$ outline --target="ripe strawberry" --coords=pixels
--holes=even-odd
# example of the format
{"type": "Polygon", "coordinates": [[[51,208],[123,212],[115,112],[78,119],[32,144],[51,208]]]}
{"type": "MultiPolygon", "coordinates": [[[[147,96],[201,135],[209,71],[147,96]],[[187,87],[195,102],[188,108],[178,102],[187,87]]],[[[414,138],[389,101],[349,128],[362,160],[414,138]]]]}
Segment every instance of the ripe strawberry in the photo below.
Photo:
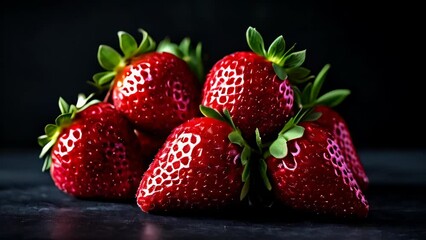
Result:
{"type": "Polygon", "coordinates": [[[254,28],[249,27],[246,34],[248,44],[253,52],[249,51],[235,52],[224,57],[214,64],[208,74],[203,88],[202,105],[209,107],[221,112],[225,109],[229,110],[236,125],[240,128],[244,138],[252,142],[254,141],[255,128],[259,128],[262,138],[268,138],[281,129],[286,121],[293,115],[293,91],[289,80],[297,82],[308,80],[309,70],[300,67],[305,60],[305,51],[290,53],[293,47],[286,51],[284,38],[279,35],[266,52],[262,37],[254,28]]]}
{"type": "Polygon", "coordinates": [[[144,156],[143,148],[139,144],[138,139],[129,121],[116,110],[112,104],[95,101],[89,101],[80,94],[77,105],[69,105],[60,97],[59,104],[62,113],[56,120],[56,124],[50,124],[45,127],[46,135],[39,136],[39,144],[44,147],[39,157],[43,157],[48,153],[42,170],[47,170],[50,166],[50,174],[56,186],[64,192],[73,196],[83,198],[96,198],[108,200],[120,200],[134,198],[139,183],[148,164],[144,156]]]}
{"type": "Polygon", "coordinates": [[[369,206],[350,168],[346,163],[345,158],[337,142],[328,130],[313,122],[304,122],[299,125],[304,128],[304,133],[302,137],[288,142],[289,154],[283,158],[276,158],[270,155],[266,160],[271,181],[273,191],[280,203],[282,203],[294,209],[302,210],[319,214],[332,215],[339,217],[366,217],[369,210],[369,206]]]}
{"type": "Polygon", "coordinates": [[[318,120],[323,117],[321,112],[313,109],[329,108],[337,105],[351,92],[346,89],[339,89],[331,91],[319,96],[320,90],[330,66],[325,65],[313,82],[305,85],[302,92],[298,87],[294,87],[298,111],[296,115],[289,120],[278,134],[277,139],[270,144],[269,149],[264,155],[266,159],[268,170],[268,174],[271,178],[272,191],[280,203],[284,204],[292,208],[320,214],[332,215],[340,217],[367,217],[369,206],[352,171],[351,167],[347,165],[348,160],[341,149],[332,128],[327,124],[321,125],[322,121],[333,120],[326,115],[323,120],[318,120]]]}
{"type": "Polygon", "coordinates": [[[174,127],[198,115],[198,109],[200,98],[200,84],[196,78],[202,76],[201,45],[194,51],[190,50],[190,39],[184,39],[180,45],[173,44],[166,40],[160,43],[155,52],[156,44],[145,31],[141,30],[143,37],[142,41],[138,47],[136,41],[130,34],[123,32],[118,33],[121,48],[123,56],[109,46],[101,45],[98,52],[98,60],[100,64],[106,71],[93,75],[94,85],[100,88],[106,88],[110,90],[112,101],[118,111],[122,113],[140,130],[151,134],[167,136],[174,127]],[[182,59],[187,59],[188,63],[182,59]]]}
{"type": "Polygon", "coordinates": [[[169,136],[144,175],[137,193],[137,203],[143,212],[185,211],[223,209],[238,205],[240,201],[240,193],[243,186],[242,177],[243,167],[239,162],[241,151],[240,147],[230,142],[228,135],[234,130],[229,124],[223,121],[208,117],[200,117],[188,121],[175,128],[169,136]]]}
{"type": "Polygon", "coordinates": [[[310,120],[315,121],[323,127],[332,132],[344,156],[346,163],[353,173],[354,176],[362,190],[366,190],[369,182],[364,169],[352,141],[352,139],[347,125],[341,115],[331,108],[337,105],[351,92],[348,90],[339,89],[331,91],[319,97],[318,98],[319,93],[329,69],[330,65],[326,64],[320,72],[313,83],[308,83],[301,92],[296,85],[292,88],[296,91],[296,106],[305,112],[307,116],[311,115],[310,120]]]}
{"type": "Polygon", "coordinates": [[[367,189],[369,181],[364,168],[361,162],[358,154],[354,146],[349,129],[346,122],[340,114],[331,108],[326,106],[318,106],[314,108],[314,112],[320,112],[321,116],[316,122],[323,127],[327,129],[331,132],[339,147],[341,151],[346,164],[353,174],[354,177],[361,189],[365,191],[367,189]]]}

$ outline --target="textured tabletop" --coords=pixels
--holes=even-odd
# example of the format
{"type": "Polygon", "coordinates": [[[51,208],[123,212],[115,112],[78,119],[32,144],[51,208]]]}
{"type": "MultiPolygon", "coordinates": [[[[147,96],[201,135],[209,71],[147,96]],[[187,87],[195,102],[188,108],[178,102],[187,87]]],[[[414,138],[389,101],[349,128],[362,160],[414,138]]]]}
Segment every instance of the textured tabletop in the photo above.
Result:
{"type": "Polygon", "coordinates": [[[327,219],[282,212],[247,212],[235,214],[198,215],[194,216],[164,216],[143,213],[134,202],[117,203],[81,200],[65,195],[55,187],[49,175],[41,172],[42,161],[38,159],[36,151],[11,151],[1,150],[0,155],[0,239],[426,239],[426,151],[360,151],[361,159],[372,184],[366,195],[369,201],[371,210],[368,218],[361,221],[344,221],[337,219],[327,219]]]}

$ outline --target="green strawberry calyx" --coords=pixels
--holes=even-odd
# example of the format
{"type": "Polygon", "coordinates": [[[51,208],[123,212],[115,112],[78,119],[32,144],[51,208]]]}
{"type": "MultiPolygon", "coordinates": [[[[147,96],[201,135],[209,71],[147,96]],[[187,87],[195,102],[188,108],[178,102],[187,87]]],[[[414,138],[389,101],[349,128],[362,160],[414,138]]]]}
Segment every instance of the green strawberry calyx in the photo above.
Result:
{"type": "Polygon", "coordinates": [[[71,105],[66,102],[61,96],[58,103],[61,113],[55,120],[55,124],[47,124],[44,129],[45,134],[38,137],[38,143],[42,148],[39,158],[45,158],[44,165],[43,163],[42,171],[45,171],[49,169],[51,165],[51,154],[48,154],[53,146],[56,142],[62,130],[70,125],[75,117],[77,113],[82,111],[88,107],[100,102],[101,101],[94,99],[90,100],[94,95],[93,93],[87,97],[83,94],[79,94],[77,102],[75,105],[71,105]]]}
{"type": "Polygon", "coordinates": [[[334,107],[341,103],[350,93],[350,90],[346,89],[336,89],[325,93],[319,96],[320,91],[331,64],[326,64],[315,78],[313,82],[308,82],[301,91],[297,86],[293,86],[295,93],[295,101],[299,110],[296,115],[289,119],[282,129],[278,134],[277,138],[273,142],[269,144],[269,149],[265,153],[265,158],[271,155],[276,158],[282,159],[287,156],[288,152],[287,142],[299,138],[303,136],[304,128],[297,124],[304,121],[315,121],[321,117],[321,113],[313,111],[315,106],[322,105],[334,107]]]}
{"type": "Polygon", "coordinates": [[[170,42],[168,38],[165,39],[158,44],[158,49],[156,43],[150,35],[144,29],[138,29],[142,35],[142,39],[139,45],[134,37],[128,33],[123,31],[118,31],[119,45],[122,53],[121,54],[110,46],[104,45],[99,46],[97,54],[97,58],[100,65],[105,71],[94,74],[89,84],[93,85],[100,90],[109,90],[112,83],[117,73],[127,66],[132,58],[142,55],[142,54],[155,51],[160,52],[169,52],[184,60],[201,81],[203,74],[203,66],[201,54],[201,43],[197,44],[196,48],[192,49],[190,46],[190,39],[186,38],[178,45],[170,42]]]}
{"type": "Polygon", "coordinates": [[[294,51],[295,44],[288,49],[286,49],[286,43],[283,36],[281,35],[274,40],[266,51],[263,38],[259,32],[253,27],[249,27],[246,32],[246,39],[249,46],[252,51],[257,54],[264,57],[269,61],[272,62],[273,67],[276,74],[281,80],[289,79],[293,83],[302,83],[308,81],[314,77],[310,74],[310,70],[301,66],[304,63],[306,55],[306,50],[298,51],[294,51]]]}
{"type": "MultiPolygon", "coordinates": [[[[231,116],[229,111],[225,109],[222,114],[214,109],[201,105],[200,106],[200,111],[204,116],[214,118],[225,122],[229,124],[233,129],[233,131],[229,133],[228,138],[230,142],[239,146],[243,148],[240,157],[241,163],[243,167],[242,177],[242,181],[244,184],[240,194],[240,200],[245,199],[249,192],[250,186],[250,177],[254,168],[258,166],[261,176],[266,187],[271,191],[271,185],[267,176],[266,162],[262,158],[257,166],[253,160],[253,155],[260,156],[259,152],[254,148],[251,147],[248,143],[243,137],[240,130],[234,123],[231,116]]],[[[258,145],[259,151],[262,151],[260,136],[258,129],[256,129],[256,142],[258,145]]]]}

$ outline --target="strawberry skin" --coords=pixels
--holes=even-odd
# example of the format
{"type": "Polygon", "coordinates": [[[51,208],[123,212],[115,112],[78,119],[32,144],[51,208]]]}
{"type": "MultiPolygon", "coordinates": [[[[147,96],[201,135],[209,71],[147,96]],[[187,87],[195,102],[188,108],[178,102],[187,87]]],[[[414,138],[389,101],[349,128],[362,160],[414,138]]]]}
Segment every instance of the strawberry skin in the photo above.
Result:
{"type": "Polygon", "coordinates": [[[202,104],[221,112],[225,109],[229,110],[235,123],[240,129],[245,139],[250,140],[254,139],[254,135],[256,127],[258,128],[263,137],[267,139],[275,134],[293,114],[292,110],[294,97],[293,91],[288,80],[280,80],[274,71],[272,63],[264,57],[252,52],[236,52],[226,56],[214,65],[208,74],[204,85],[202,99],[202,104]]]}
{"type": "Polygon", "coordinates": [[[123,116],[110,103],[97,103],[78,113],[70,125],[62,130],[51,152],[52,160],[50,171],[53,181],[58,188],[66,193],[76,197],[85,198],[95,198],[111,200],[133,199],[134,195],[147,164],[144,162],[143,151],[133,130],[128,120],[123,116]]]}
{"type": "Polygon", "coordinates": [[[170,53],[149,52],[133,58],[130,63],[126,66],[117,74],[112,87],[112,96],[113,102],[117,109],[121,112],[140,130],[161,135],[168,135],[173,128],[187,120],[197,116],[199,103],[199,86],[198,81],[195,75],[183,60],[170,53]]]}
{"type": "Polygon", "coordinates": [[[228,138],[228,134],[233,130],[228,124],[222,121],[206,117],[201,117],[190,120],[174,129],[143,176],[137,194],[137,203],[143,212],[155,212],[223,209],[228,207],[237,205],[240,201],[239,197],[243,185],[241,177],[243,169],[239,160],[241,150],[239,146],[231,143],[228,138]]]}
{"type": "Polygon", "coordinates": [[[353,143],[351,135],[348,127],[346,122],[338,112],[329,107],[325,106],[317,106],[314,111],[323,113],[321,116],[316,122],[320,125],[333,133],[333,136],[337,143],[344,157],[346,164],[352,172],[355,179],[359,185],[362,190],[364,191],[368,188],[369,180],[365,172],[365,170],[361,162],[358,154],[353,143]]]}
{"type": "Polygon", "coordinates": [[[289,153],[284,159],[278,159],[271,156],[266,159],[273,191],[279,202],[292,208],[318,214],[332,215],[338,217],[365,217],[368,215],[369,207],[368,203],[357,182],[346,162],[337,142],[328,130],[312,122],[304,122],[299,125],[305,127],[305,132],[303,137],[288,142],[289,153]]]}

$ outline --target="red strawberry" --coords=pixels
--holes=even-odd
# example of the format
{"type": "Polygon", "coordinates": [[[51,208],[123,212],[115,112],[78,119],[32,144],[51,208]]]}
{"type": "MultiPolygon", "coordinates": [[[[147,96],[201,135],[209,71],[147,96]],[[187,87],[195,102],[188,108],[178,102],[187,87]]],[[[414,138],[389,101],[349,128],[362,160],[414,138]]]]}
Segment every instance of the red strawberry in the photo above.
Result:
{"type": "Polygon", "coordinates": [[[282,36],[278,37],[271,45],[267,52],[264,48],[263,40],[260,34],[253,28],[249,27],[247,31],[247,41],[253,52],[246,51],[233,53],[226,56],[216,62],[208,74],[204,85],[202,99],[202,105],[215,109],[221,113],[225,108],[229,110],[236,125],[240,128],[244,138],[252,142],[254,138],[255,128],[259,128],[262,137],[269,138],[274,133],[280,130],[284,124],[293,114],[293,91],[289,79],[299,80],[301,79],[305,80],[309,78],[309,70],[300,67],[305,58],[305,51],[289,53],[293,47],[286,51],[285,46],[285,42],[282,36]]]}
{"type": "Polygon", "coordinates": [[[109,46],[101,45],[98,52],[98,60],[101,66],[107,71],[93,75],[93,79],[96,86],[110,89],[112,101],[116,108],[128,118],[139,130],[153,134],[167,136],[173,128],[187,120],[197,116],[200,97],[200,84],[197,79],[197,73],[200,78],[202,74],[201,57],[201,45],[197,46],[195,53],[189,49],[189,39],[184,39],[179,47],[166,41],[160,44],[158,49],[154,52],[156,45],[146,32],[141,30],[144,38],[138,47],[136,41],[130,34],[123,32],[119,32],[120,46],[124,56],[122,56],[109,46]],[[188,59],[189,63],[185,62],[182,58],[188,59]],[[163,51],[169,51],[176,54],[172,54],[163,51]]]}
{"type": "Polygon", "coordinates": [[[148,165],[144,158],[144,150],[139,144],[138,139],[129,121],[116,110],[112,104],[95,101],[88,103],[81,94],[77,106],[69,105],[61,98],[59,102],[62,114],[56,120],[56,124],[50,124],[45,127],[46,135],[39,136],[39,145],[44,146],[40,157],[44,156],[52,148],[45,161],[44,170],[50,168],[50,172],[55,185],[64,192],[73,196],[84,198],[96,198],[109,200],[133,199],[141,178],[148,165]]]}
{"type": "Polygon", "coordinates": [[[288,143],[289,153],[286,157],[280,159],[271,156],[266,159],[267,164],[272,186],[272,190],[280,202],[292,208],[319,214],[332,215],[339,217],[366,217],[369,210],[369,206],[351,170],[347,165],[344,156],[332,134],[326,129],[312,122],[299,123],[305,129],[303,137],[289,141],[288,143]]]}
{"type": "Polygon", "coordinates": [[[212,118],[203,117],[192,119],[174,129],[143,176],[137,194],[137,205],[145,212],[184,211],[222,209],[237,205],[240,201],[240,194],[243,184],[241,177],[243,167],[239,162],[241,151],[240,147],[230,142],[228,136],[233,130],[229,123],[212,118]]]}
{"type": "Polygon", "coordinates": [[[368,186],[369,181],[359,157],[359,156],[353,144],[350,132],[346,122],[338,112],[329,107],[325,106],[316,106],[313,111],[322,113],[320,118],[316,122],[323,127],[327,129],[331,132],[339,147],[341,151],[346,164],[353,174],[354,177],[357,182],[362,190],[366,190],[368,186]]]}

